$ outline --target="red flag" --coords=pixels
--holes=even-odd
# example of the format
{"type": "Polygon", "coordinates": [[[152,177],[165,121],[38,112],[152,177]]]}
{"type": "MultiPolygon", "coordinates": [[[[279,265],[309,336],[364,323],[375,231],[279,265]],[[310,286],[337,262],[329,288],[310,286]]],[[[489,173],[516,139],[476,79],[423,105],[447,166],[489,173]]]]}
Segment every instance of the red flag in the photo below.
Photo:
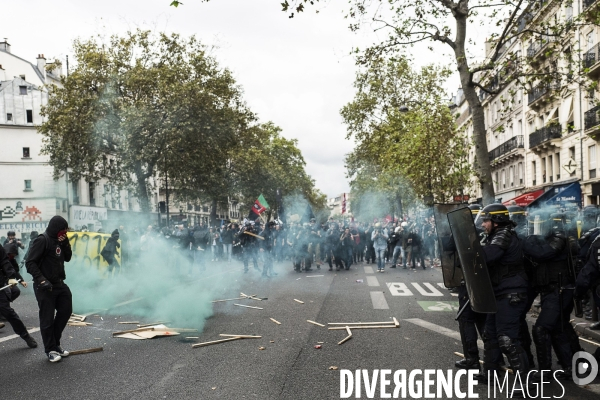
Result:
{"type": "Polygon", "coordinates": [[[341,214],[344,214],[346,211],[346,195],[345,193],[343,194],[342,209],[341,214]]]}

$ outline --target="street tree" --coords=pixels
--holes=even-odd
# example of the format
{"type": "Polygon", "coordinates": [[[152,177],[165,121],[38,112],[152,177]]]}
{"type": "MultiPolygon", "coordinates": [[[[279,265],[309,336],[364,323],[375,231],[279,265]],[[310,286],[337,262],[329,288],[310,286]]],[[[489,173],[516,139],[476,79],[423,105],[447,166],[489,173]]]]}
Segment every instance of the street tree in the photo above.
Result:
{"type": "Polygon", "coordinates": [[[98,38],[82,39],[74,41],[75,66],[66,77],[61,78],[62,87],[49,87],[49,102],[41,109],[46,121],[38,129],[44,137],[43,153],[48,155],[56,177],[68,169],[71,179],[84,178],[91,182],[105,177],[120,187],[131,187],[140,202],[142,211],[150,211],[149,193],[158,169],[167,174],[172,167],[174,177],[177,171],[174,164],[187,162],[192,158],[202,157],[207,166],[219,155],[218,150],[233,139],[241,115],[245,114],[240,91],[228,70],[220,67],[207,48],[194,37],[183,38],[176,34],[154,34],[149,31],[138,30],[121,36],[114,35],[104,44],[98,38]]]}
{"type": "Polygon", "coordinates": [[[356,140],[355,150],[346,158],[346,165],[353,189],[359,189],[361,182],[367,192],[370,185],[364,182],[383,174],[390,177],[401,177],[403,183],[410,185],[415,195],[429,203],[436,201],[443,202],[460,192],[470,177],[471,171],[468,165],[466,140],[455,128],[454,117],[446,99],[443,84],[450,71],[444,68],[427,66],[418,71],[413,70],[406,58],[381,58],[358,71],[354,86],[357,91],[354,99],[340,111],[348,130],[347,138],[356,140]]]}

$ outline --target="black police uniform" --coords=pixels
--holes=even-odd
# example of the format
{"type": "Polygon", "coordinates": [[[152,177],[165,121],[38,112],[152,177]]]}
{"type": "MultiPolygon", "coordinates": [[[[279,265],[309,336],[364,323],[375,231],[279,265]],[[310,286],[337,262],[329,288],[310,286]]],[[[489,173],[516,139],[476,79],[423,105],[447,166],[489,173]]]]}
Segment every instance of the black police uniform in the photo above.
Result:
{"type": "Polygon", "coordinates": [[[68,240],[58,241],[59,232],[67,230],[68,224],[66,220],[59,216],[54,216],[50,221],[44,234],[42,234],[32,243],[26,263],[27,270],[33,277],[34,283],[33,287],[39,308],[40,329],[46,353],[59,350],[62,333],[72,313],[72,295],[70,289],[64,281],[66,277],[64,263],[70,261],[72,256],[71,246],[68,240]]]}
{"type": "Polygon", "coordinates": [[[256,234],[256,232],[252,226],[249,224],[242,228],[239,235],[240,243],[243,253],[242,255],[243,259],[244,271],[247,272],[248,268],[249,260],[252,259],[253,263],[254,269],[259,270],[258,263],[256,253],[256,238],[251,235],[246,234],[245,232],[256,234]]]}
{"type": "MultiPolygon", "coordinates": [[[[571,346],[571,335],[576,335],[569,323],[569,317],[573,309],[573,281],[569,273],[568,256],[568,241],[562,230],[555,226],[544,236],[529,236],[526,240],[523,248],[524,254],[532,263],[530,282],[536,292],[541,294],[541,308],[540,313],[532,329],[534,343],[535,343],[539,370],[550,370],[552,365],[552,357],[551,350],[553,346],[563,370],[570,369],[573,354],[571,346]]],[[[544,217],[550,221],[551,217],[544,217]]]]}
{"type": "Polygon", "coordinates": [[[485,207],[483,213],[488,207],[497,206],[506,210],[505,219],[502,210],[490,211],[500,214],[492,214],[494,219],[499,223],[486,238],[483,249],[484,255],[489,271],[497,306],[497,313],[487,315],[484,331],[484,370],[489,371],[497,369],[502,360],[502,353],[506,356],[513,370],[525,374],[529,369],[528,357],[520,344],[519,336],[520,332],[520,318],[525,310],[526,304],[528,284],[523,265],[523,256],[521,244],[508,217],[508,212],[504,206],[495,204],[485,207]]]}
{"type": "Polygon", "coordinates": [[[262,250],[263,264],[263,268],[262,275],[263,277],[276,275],[273,270],[273,241],[275,240],[275,236],[273,234],[272,225],[270,222],[259,235],[265,239],[260,241],[259,245],[262,250]]]}
{"type": "MultiPolygon", "coordinates": [[[[9,303],[13,302],[19,296],[20,292],[11,290],[15,286],[12,286],[1,291],[0,292],[0,314],[12,327],[15,333],[25,340],[31,348],[37,347],[37,343],[35,341],[29,334],[25,326],[18,315],[9,303]]],[[[22,278],[17,278],[16,273],[6,253],[2,247],[0,247],[0,287],[3,287],[7,285],[9,279],[20,279],[22,278]]]]}

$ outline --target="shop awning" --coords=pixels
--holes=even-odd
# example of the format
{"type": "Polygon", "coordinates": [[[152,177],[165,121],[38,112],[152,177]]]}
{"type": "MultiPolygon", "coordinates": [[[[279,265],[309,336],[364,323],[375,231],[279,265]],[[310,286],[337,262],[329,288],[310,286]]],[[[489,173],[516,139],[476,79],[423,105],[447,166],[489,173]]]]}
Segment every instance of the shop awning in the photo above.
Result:
{"type": "Polygon", "coordinates": [[[565,205],[569,203],[574,204],[581,205],[581,188],[579,182],[575,182],[565,187],[545,202],[545,204],[550,205],[565,205]]]}
{"type": "Polygon", "coordinates": [[[529,206],[533,202],[546,192],[542,189],[532,192],[525,193],[510,200],[503,202],[505,206],[511,205],[512,201],[515,201],[517,206],[525,207],[529,206]]]}

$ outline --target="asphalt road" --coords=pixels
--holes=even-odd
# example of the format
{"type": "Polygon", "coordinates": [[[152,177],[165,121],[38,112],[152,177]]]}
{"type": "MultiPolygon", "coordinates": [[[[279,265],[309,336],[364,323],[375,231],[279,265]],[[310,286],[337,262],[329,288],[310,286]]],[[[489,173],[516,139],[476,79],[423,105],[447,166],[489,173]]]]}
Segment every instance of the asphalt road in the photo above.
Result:
{"type": "MultiPolygon", "coordinates": [[[[113,339],[111,332],[130,328],[117,322],[139,319],[127,312],[129,304],[98,312],[81,309],[81,301],[74,297],[75,313],[90,313],[86,321],[94,325],[86,327],[66,327],[63,339],[63,348],[70,350],[104,346],[104,352],[68,357],[56,364],[48,363],[41,346],[32,350],[19,338],[10,338],[13,332],[9,326],[0,330],[0,398],[17,399],[340,399],[340,370],[377,370],[451,369],[458,358],[453,352],[462,352],[455,318],[457,299],[440,285],[443,281],[441,271],[435,268],[408,270],[386,268],[384,273],[374,272],[372,266],[361,263],[346,271],[329,271],[327,267],[307,273],[295,273],[288,262],[276,265],[277,277],[265,279],[255,270],[243,275],[241,264],[214,263],[204,276],[226,276],[222,298],[236,297],[242,292],[269,298],[265,301],[245,300],[214,303],[212,317],[208,318],[202,332],[145,340],[113,339]],[[326,325],[331,322],[390,321],[394,316],[400,323],[399,328],[354,330],[352,339],[341,345],[336,344],[347,335],[345,331],[331,330],[306,322],[312,320],[326,325]],[[221,339],[218,334],[261,335],[261,339],[241,340],[193,349],[191,343],[221,339]],[[233,306],[234,302],[262,308],[262,310],[233,306]],[[197,340],[184,339],[189,336],[200,336],[197,340]],[[282,325],[275,324],[269,318],[277,319],[282,325]]],[[[24,289],[14,305],[27,327],[38,328],[37,308],[31,289],[24,289]]],[[[582,389],[571,382],[565,383],[565,399],[597,399],[600,392],[599,379],[582,389]]],[[[561,396],[561,387],[554,383],[543,394],[561,396]]],[[[482,398],[488,398],[488,386],[480,385],[474,390],[482,398]]],[[[40,332],[31,333],[41,345],[40,332]]],[[[367,398],[363,388],[360,398],[367,398]]],[[[373,398],[380,398],[379,388],[373,398]]]]}

